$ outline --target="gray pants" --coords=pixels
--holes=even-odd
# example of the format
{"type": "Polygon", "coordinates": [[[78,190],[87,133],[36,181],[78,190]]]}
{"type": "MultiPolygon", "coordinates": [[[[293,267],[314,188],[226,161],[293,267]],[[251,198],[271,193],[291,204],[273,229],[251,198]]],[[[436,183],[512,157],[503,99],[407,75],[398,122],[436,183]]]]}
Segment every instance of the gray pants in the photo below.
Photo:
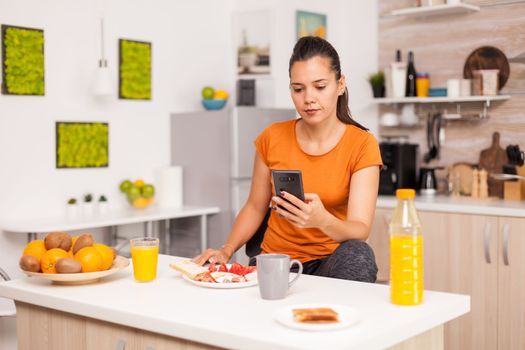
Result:
{"type": "MultiPolygon", "coordinates": [[[[378,270],[373,251],[366,242],[358,240],[349,240],[341,243],[337,249],[328,257],[323,259],[310,261],[303,263],[303,273],[313,275],[342,279],[357,281],[375,283],[378,270]]],[[[250,258],[250,265],[255,265],[255,258],[250,258]]],[[[298,268],[294,267],[291,271],[296,272],[298,268]]]]}

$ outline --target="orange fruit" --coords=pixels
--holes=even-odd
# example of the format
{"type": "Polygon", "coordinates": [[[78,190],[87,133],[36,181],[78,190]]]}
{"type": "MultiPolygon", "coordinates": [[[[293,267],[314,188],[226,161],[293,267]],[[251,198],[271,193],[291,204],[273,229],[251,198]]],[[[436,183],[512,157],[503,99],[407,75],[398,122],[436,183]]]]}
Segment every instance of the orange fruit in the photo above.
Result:
{"type": "Polygon", "coordinates": [[[40,263],[42,255],[47,251],[45,247],[45,244],[43,240],[33,240],[26,245],[23,252],[23,255],[31,255],[37,258],[40,263]]]}
{"type": "Polygon", "coordinates": [[[82,272],[92,272],[101,271],[104,263],[103,257],[101,253],[93,246],[88,246],[90,247],[85,247],[81,249],[74,255],[74,259],[80,262],[82,267],[82,272]]]}
{"type": "Polygon", "coordinates": [[[138,180],[135,180],[133,184],[140,189],[140,188],[144,186],[145,183],[144,180],[140,179],[136,179],[138,180]]]}
{"type": "Polygon", "coordinates": [[[134,199],[132,203],[135,208],[137,208],[141,209],[146,207],[152,203],[153,202],[153,198],[149,198],[139,197],[139,198],[134,199]]]}
{"type": "Polygon", "coordinates": [[[114,258],[114,251],[108,246],[104,244],[96,243],[92,245],[102,256],[103,259],[102,270],[108,270],[112,266],[114,258]]]}
{"type": "Polygon", "coordinates": [[[72,242],[71,247],[68,252],[68,253],[72,259],[73,257],[74,259],[73,248],[73,247],[76,241],[79,237],[80,236],[72,236],[72,242]]]}
{"type": "Polygon", "coordinates": [[[41,269],[43,273],[56,273],[55,265],[59,259],[63,258],[69,258],[69,254],[64,250],[60,248],[54,248],[46,251],[41,257],[41,269]]]}

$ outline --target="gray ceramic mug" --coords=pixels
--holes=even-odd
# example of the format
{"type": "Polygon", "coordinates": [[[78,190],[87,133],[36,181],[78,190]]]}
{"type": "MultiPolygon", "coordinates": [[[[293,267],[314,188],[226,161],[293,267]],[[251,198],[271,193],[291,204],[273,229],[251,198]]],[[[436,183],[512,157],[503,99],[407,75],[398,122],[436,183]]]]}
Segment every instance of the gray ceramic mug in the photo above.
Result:
{"type": "Polygon", "coordinates": [[[257,263],[257,276],[259,288],[262,299],[270,300],[283,299],[286,295],[289,288],[299,277],[303,270],[303,266],[299,260],[290,260],[289,256],[285,254],[261,254],[256,257],[257,263]],[[294,264],[298,265],[299,269],[295,277],[290,281],[289,279],[290,269],[294,264]]]}

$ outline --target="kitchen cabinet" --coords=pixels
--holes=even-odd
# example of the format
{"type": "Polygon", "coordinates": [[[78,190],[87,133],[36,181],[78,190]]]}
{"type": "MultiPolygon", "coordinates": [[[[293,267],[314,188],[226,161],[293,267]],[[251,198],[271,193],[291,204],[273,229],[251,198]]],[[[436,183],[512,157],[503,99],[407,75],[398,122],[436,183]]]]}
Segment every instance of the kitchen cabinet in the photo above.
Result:
{"type": "MultiPolygon", "coordinates": [[[[425,289],[455,293],[467,294],[471,296],[471,312],[445,325],[445,349],[496,349],[500,350],[525,348],[525,335],[523,331],[525,323],[525,277],[525,218],[518,218],[487,215],[476,215],[426,211],[418,210],[423,225],[424,245],[424,273],[425,289]]],[[[389,270],[388,223],[393,209],[377,208],[369,243],[374,250],[379,269],[378,280],[384,279],[389,270]]]]}
{"type": "Polygon", "coordinates": [[[393,209],[380,208],[376,208],[373,224],[367,241],[374,251],[377,266],[378,266],[377,282],[384,283],[389,280],[390,266],[390,255],[389,250],[390,246],[389,237],[389,224],[392,217],[393,209]]]}

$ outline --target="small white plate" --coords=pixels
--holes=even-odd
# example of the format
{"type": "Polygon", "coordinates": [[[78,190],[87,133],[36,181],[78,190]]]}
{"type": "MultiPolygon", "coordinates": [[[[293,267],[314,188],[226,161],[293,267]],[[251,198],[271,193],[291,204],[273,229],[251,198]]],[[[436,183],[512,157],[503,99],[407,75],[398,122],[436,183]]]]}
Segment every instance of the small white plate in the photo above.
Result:
{"type": "MultiPolygon", "coordinates": [[[[182,278],[187,281],[198,286],[202,287],[220,289],[229,289],[242,288],[251,287],[257,285],[257,273],[253,272],[245,276],[248,281],[247,282],[225,283],[221,283],[205,282],[195,281],[183,274],[182,273],[182,278]]],[[[213,275],[215,273],[212,273],[212,277],[213,275]]]]}
{"type": "Polygon", "coordinates": [[[343,329],[353,325],[361,320],[362,318],[361,312],[354,308],[349,306],[332,304],[302,304],[298,305],[292,305],[279,309],[274,315],[274,319],[281,324],[287,327],[300,330],[311,331],[329,331],[343,329]],[[326,307],[331,308],[338,313],[339,322],[335,323],[302,323],[294,321],[293,309],[304,308],[319,308],[322,307],[326,307]]]}

